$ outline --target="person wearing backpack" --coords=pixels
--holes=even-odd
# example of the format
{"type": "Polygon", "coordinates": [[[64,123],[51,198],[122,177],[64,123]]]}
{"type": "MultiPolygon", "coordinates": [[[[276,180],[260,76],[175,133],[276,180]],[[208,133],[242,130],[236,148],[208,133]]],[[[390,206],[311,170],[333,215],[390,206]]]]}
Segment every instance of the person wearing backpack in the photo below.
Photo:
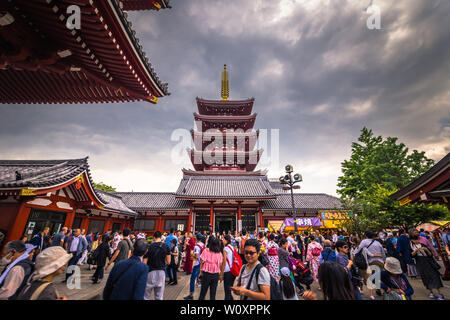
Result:
{"type": "Polygon", "coordinates": [[[232,292],[236,295],[240,296],[240,300],[270,300],[272,288],[279,291],[279,287],[275,279],[271,277],[267,269],[259,262],[258,257],[260,253],[260,244],[258,240],[254,239],[248,239],[245,243],[243,252],[247,262],[242,268],[237,279],[237,287],[231,287],[232,292]]]}
{"type": "Polygon", "coordinates": [[[241,235],[241,236],[236,239],[238,243],[239,250],[239,254],[241,258],[242,261],[245,261],[244,250],[245,244],[249,237],[247,234],[246,229],[243,229],[241,235]]]}
{"type": "Polygon", "coordinates": [[[225,300],[233,300],[230,287],[233,287],[236,276],[238,276],[241,268],[242,268],[242,261],[240,257],[237,253],[235,249],[231,245],[231,238],[229,234],[225,234],[222,241],[224,249],[223,252],[223,262],[221,268],[220,281],[223,281],[224,283],[225,300]]]}
{"type": "Polygon", "coordinates": [[[325,240],[324,243],[324,248],[320,256],[319,263],[321,264],[327,261],[337,262],[336,261],[336,252],[333,248],[332,250],[332,242],[329,240],[325,240]]]}
{"type": "Polygon", "coordinates": [[[165,287],[165,271],[166,265],[170,265],[170,259],[171,255],[169,246],[161,240],[162,235],[160,231],[155,231],[152,244],[149,246],[147,254],[143,257],[143,262],[147,264],[149,269],[147,280],[144,299],[146,300],[150,300],[152,292],[154,289],[155,300],[163,300],[163,296],[165,287]]]}
{"type": "Polygon", "coordinates": [[[366,234],[366,239],[362,240],[358,247],[354,252],[354,262],[356,267],[361,270],[364,280],[368,287],[370,295],[370,299],[374,300],[373,290],[376,289],[377,294],[381,296],[381,290],[375,288],[371,283],[367,283],[367,278],[374,273],[380,271],[384,269],[384,262],[386,258],[384,249],[380,242],[376,240],[377,233],[369,231],[366,234]],[[379,270],[371,271],[375,268],[379,270]]]}
{"type": "Polygon", "coordinates": [[[107,266],[106,267],[107,270],[113,262],[118,262],[124,260],[129,259],[131,255],[133,246],[130,239],[129,238],[130,233],[131,233],[130,229],[124,229],[123,232],[123,238],[118,244],[117,248],[114,253],[107,266]]]}
{"type": "Polygon", "coordinates": [[[318,282],[318,269],[320,264],[319,261],[321,254],[323,250],[322,246],[317,242],[315,240],[315,236],[313,235],[312,234],[309,238],[310,243],[308,244],[306,260],[309,264],[313,277],[316,282],[318,282]]]}
{"type": "Polygon", "coordinates": [[[195,286],[196,281],[199,277],[200,271],[200,257],[205,248],[205,244],[203,242],[204,238],[202,234],[198,233],[196,236],[197,242],[194,246],[191,257],[191,259],[193,262],[192,272],[190,278],[190,290],[189,295],[185,296],[183,300],[192,300],[194,299],[193,294],[194,296],[195,286]]]}
{"type": "Polygon", "coordinates": [[[104,273],[104,266],[105,268],[107,258],[110,259],[111,257],[110,245],[113,239],[109,236],[103,236],[102,241],[102,242],[92,253],[92,257],[95,262],[96,266],[96,270],[92,278],[93,283],[95,284],[99,283],[99,280],[103,279],[104,273]]]}
{"type": "Polygon", "coordinates": [[[140,239],[135,242],[134,247],[133,254],[129,259],[123,260],[114,265],[114,266],[110,273],[103,292],[103,300],[144,300],[144,295],[146,290],[147,278],[149,268],[146,264],[142,262],[142,258],[147,252],[148,244],[144,239],[140,239]]]}

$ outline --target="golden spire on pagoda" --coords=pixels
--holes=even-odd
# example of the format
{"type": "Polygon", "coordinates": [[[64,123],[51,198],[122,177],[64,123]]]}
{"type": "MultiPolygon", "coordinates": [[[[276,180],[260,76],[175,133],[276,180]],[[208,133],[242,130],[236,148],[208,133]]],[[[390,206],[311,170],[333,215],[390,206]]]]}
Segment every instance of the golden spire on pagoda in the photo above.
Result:
{"type": "Polygon", "coordinates": [[[222,73],[222,85],[221,92],[222,100],[228,100],[229,94],[229,88],[228,77],[228,73],[226,69],[226,64],[224,64],[224,70],[222,73]]]}

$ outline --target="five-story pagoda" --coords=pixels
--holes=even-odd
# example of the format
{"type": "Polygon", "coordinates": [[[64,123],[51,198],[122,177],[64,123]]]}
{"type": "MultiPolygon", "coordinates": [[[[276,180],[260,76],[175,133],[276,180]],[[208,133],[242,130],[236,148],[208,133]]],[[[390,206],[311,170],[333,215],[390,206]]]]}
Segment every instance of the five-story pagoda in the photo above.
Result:
{"type": "Polygon", "coordinates": [[[198,113],[193,113],[196,124],[196,130],[191,130],[192,137],[194,142],[194,148],[187,150],[195,170],[189,170],[183,169],[183,178],[175,195],[179,199],[190,200],[190,210],[188,224],[188,230],[206,231],[241,231],[244,227],[248,230],[254,230],[262,225],[261,201],[276,198],[267,178],[266,171],[254,171],[262,154],[262,149],[255,149],[259,131],[253,129],[257,113],[252,113],[254,99],[238,100],[229,100],[228,74],[225,64],[222,76],[221,100],[209,100],[197,98],[198,113]]]}

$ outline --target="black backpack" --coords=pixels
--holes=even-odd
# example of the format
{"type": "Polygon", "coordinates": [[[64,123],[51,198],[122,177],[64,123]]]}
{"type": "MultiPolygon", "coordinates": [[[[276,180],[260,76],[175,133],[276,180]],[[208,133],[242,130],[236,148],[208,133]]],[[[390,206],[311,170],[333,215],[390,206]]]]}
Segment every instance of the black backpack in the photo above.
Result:
{"type": "MultiPolygon", "coordinates": [[[[276,280],[271,276],[269,276],[270,280],[270,300],[283,300],[282,295],[281,289],[278,284],[276,280]]],[[[253,275],[254,277],[255,275],[257,283],[259,277],[260,271],[264,266],[261,263],[257,264],[251,275],[246,289],[250,289],[251,283],[253,279],[253,275]]],[[[241,276],[243,271],[243,269],[247,267],[244,264],[241,270],[241,276]]],[[[245,295],[244,300],[246,300],[249,298],[245,295]]],[[[241,285],[239,282],[239,286],[241,285]]]]}
{"type": "MultiPolygon", "coordinates": [[[[363,249],[365,248],[361,248],[354,258],[354,263],[357,268],[358,266],[358,269],[365,270],[368,268],[367,262],[363,254],[363,249]]],[[[369,246],[367,246],[367,249],[376,241],[374,240],[373,239],[369,246]]]]}

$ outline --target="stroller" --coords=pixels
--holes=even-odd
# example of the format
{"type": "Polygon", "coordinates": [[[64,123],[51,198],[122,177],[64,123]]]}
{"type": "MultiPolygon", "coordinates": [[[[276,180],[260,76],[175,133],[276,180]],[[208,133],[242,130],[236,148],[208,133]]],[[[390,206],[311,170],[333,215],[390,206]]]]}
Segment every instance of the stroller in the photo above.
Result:
{"type": "Polygon", "coordinates": [[[302,295],[304,289],[301,284],[305,285],[307,290],[311,290],[310,284],[311,285],[312,284],[314,280],[311,273],[308,263],[305,263],[301,262],[301,260],[290,257],[290,268],[292,272],[297,286],[300,290],[302,295]]]}

